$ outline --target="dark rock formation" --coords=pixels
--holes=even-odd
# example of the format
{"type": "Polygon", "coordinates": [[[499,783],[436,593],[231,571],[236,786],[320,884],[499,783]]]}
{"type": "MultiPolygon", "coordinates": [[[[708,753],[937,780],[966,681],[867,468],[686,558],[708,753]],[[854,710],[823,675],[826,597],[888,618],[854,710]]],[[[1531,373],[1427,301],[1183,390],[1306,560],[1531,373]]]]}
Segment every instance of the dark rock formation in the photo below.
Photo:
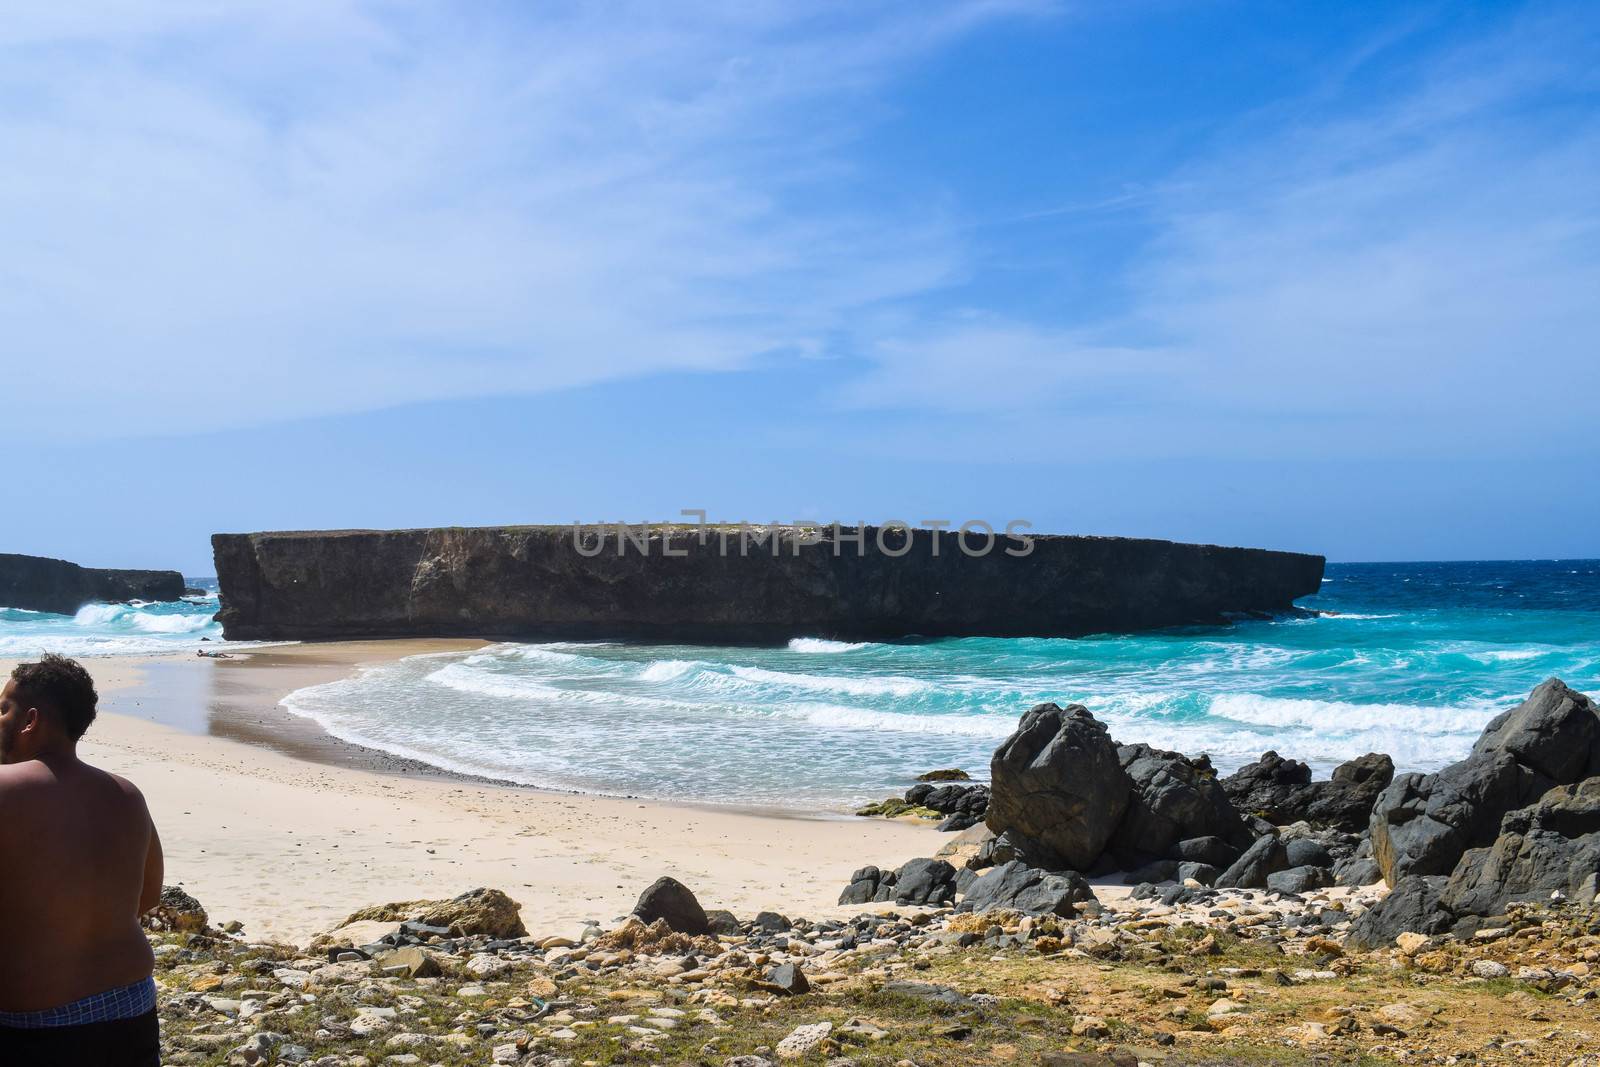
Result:
{"type": "Polygon", "coordinates": [[[1375,949],[1392,945],[1399,934],[1405,932],[1433,935],[1448,931],[1455,924],[1455,916],[1441,905],[1440,901],[1447,879],[1441,876],[1413,876],[1403,877],[1385,897],[1353,922],[1347,941],[1355,947],[1363,949],[1375,949]]]}
{"type": "Polygon", "coordinates": [[[972,883],[957,910],[982,912],[998,908],[1011,908],[1030,915],[1054,915],[1069,917],[1075,914],[1077,904],[1095,899],[1092,890],[1082,876],[1074,872],[1048,872],[1030,867],[1019,861],[1012,861],[992,868],[972,883]]]}
{"type": "MultiPolygon", "coordinates": [[[[870,527],[836,536],[830,528],[767,527],[755,538],[726,527],[632,527],[625,539],[615,526],[590,528],[579,537],[571,526],[306,533],[219,534],[212,538],[226,635],[232,639],[301,639],[415,635],[770,643],[807,635],[873,640],[914,635],[1067,636],[1223,620],[1228,613],[1283,611],[1320,587],[1324,560],[1318,556],[1135,539],[1035,536],[1024,556],[1021,543],[1000,538],[986,555],[967,555],[956,533],[870,527]]],[[[967,537],[968,551],[981,550],[984,538],[967,537]]]]}
{"type": "Polygon", "coordinates": [[[177,571],[118,570],[85,568],[69,562],[39,557],[0,553],[0,606],[58,614],[73,615],[86,604],[97,602],[176,601],[184,595],[185,582],[177,571]]]}
{"type": "Polygon", "coordinates": [[[910,788],[904,795],[905,802],[914,807],[922,807],[949,816],[937,827],[942,831],[950,832],[963,830],[982,822],[988,806],[990,793],[988,786],[976,783],[951,781],[943,784],[921,783],[910,788]]]}
{"type": "Polygon", "coordinates": [[[724,909],[711,909],[706,912],[711,933],[720,936],[739,936],[743,934],[743,926],[734,914],[724,909]]]}
{"type": "Polygon", "coordinates": [[[1504,913],[1507,903],[1519,900],[1548,899],[1553,891],[1591,903],[1600,891],[1600,777],[1592,777],[1576,785],[1555,787],[1531,806],[1508,813],[1502,823],[1499,836],[1491,847],[1467,851],[1455,868],[1442,895],[1442,905],[1459,914],[1492,915],[1504,913]]]}
{"type": "Polygon", "coordinates": [[[692,892],[680,882],[670,877],[661,877],[640,895],[633,912],[646,925],[662,919],[673,932],[690,935],[710,934],[711,926],[706,913],[692,892]]]}
{"type": "Polygon", "coordinates": [[[1214,884],[1220,888],[1265,888],[1269,875],[1288,868],[1286,848],[1278,836],[1274,834],[1260,837],[1231,865],[1218,877],[1214,884]]]}
{"type": "Polygon", "coordinates": [[[1127,810],[1133,783],[1119,761],[1117,748],[1104,727],[1080,704],[1062,708],[1054,704],[1041,704],[1024,713],[1017,730],[998,747],[991,762],[991,794],[986,820],[992,831],[1018,838],[1042,866],[1087,870],[1095,864],[1127,810]]]}
{"type": "Polygon", "coordinates": [[[1109,844],[1114,856],[1125,866],[1155,857],[1171,857],[1182,839],[1217,837],[1236,850],[1245,848],[1254,840],[1223,789],[1207,757],[1189,758],[1179,753],[1155,749],[1146,744],[1122,745],[1118,750],[1119,760],[1132,785],[1127,809],[1109,844]]]}
{"type": "Polygon", "coordinates": [[[1179,841],[1170,853],[1179,860],[1196,862],[1226,868],[1239,858],[1243,850],[1232,845],[1218,837],[1204,836],[1179,841]]]}
{"type": "Polygon", "coordinates": [[[1339,766],[1327,782],[1313,782],[1308,765],[1268,750],[1258,761],[1248,764],[1221,782],[1222,786],[1237,809],[1281,826],[1300,821],[1358,833],[1366,828],[1377,797],[1393,778],[1393,761],[1386,755],[1370,753],[1339,766]]]}
{"type": "Polygon", "coordinates": [[[1258,816],[1276,824],[1285,824],[1297,821],[1302,817],[1301,796],[1311,781],[1311,769],[1306,763],[1280,756],[1277,752],[1268,750],[1258,761],[1245,765],[1222,781],[1223,788],[1239,811],[1258,816]]]}
{"type": "Polygon", "coordinates": [[[1266,879],[1266,888],[1272,892],[1288,894],[1300,894],[1335,884],[1330,871],[1324,867],[1312,865],[1300,865],[1269,874],[1266,879]]]}
{"type": "Polygon", "coordinates": [[[1315,825],[1330,827],[1359,834],[1367,829],[1376,799],[1394,778],[1394,761],[1386,754],[1370,753],[1337,766],[1328,782],[1312,783],[1311,794],[1305,810],[1305,820],[1315,825]]]}
{"type": "MultiPolygon", "coordinates": [[[[878,867],[870,865],[859,869],[852,874],[850,882],[842,892],[838,902],[840,905],[861,904],[874,901],[885,879],[884,874],[878,867]]],[[[891,887],[893,876],[892,871],[888,876],[891,887]]]]}
{"type": "Polygon", "coordinates": [[[1467,849],[1489,846],[1498,835],[1504,815],[1529,804],[1557,785],[1566,785],[1600,773],[1600,713],[1590,699],[1554,678],[1538,686],[1524,703],[1492,720],[1466,759],[1431,775],[1407,774],[1399,776],[1380,794],[1370,818],[1374,859],[1391,885],[1409,875],[1441,875],[1450,873],[1467,849]]]}
{"type": "Polygon", "coordinates": [[[920,858],[908,861],[895,873],[894,888],[894,903],[901,905],[944,905],[952,902],[956,893],[955,868],[944,860],[920,858]]]}

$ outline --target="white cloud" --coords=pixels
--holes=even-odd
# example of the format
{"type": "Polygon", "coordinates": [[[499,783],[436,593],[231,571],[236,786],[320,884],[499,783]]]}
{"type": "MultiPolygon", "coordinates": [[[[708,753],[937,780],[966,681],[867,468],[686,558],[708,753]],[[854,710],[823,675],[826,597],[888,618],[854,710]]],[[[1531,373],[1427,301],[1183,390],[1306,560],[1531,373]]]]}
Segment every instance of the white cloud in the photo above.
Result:
{"type": "Polygon", "coordinates": [[[948,278],[962,260],[958,241],[925,204],[856,205],[833,189],[849,158],[841,149],[871,117],[860,94],[977,25],[1039,6],[986,0],[860,5],[719,4],[417,5],[342,2],[10,5],[0,25],[0,341],[13,428],[49,430],[68,412],[89,432],[118,432],[182,409],[195,429],[378,407],[422,399],[541,389],[670,369],[735,367],[767,349],[814,346],[858,308],[923,290],[948,278]]]}

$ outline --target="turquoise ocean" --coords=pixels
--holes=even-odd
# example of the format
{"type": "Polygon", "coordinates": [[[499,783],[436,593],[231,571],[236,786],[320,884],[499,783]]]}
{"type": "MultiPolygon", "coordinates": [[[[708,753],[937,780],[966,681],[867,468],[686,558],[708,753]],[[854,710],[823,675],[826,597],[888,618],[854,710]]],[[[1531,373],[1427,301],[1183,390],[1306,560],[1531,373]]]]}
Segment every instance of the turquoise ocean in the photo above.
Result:
{"type": "MultiPolygon", "coordinates": [[[[805,637],[776,648],[581,643],[500,644],[469,654],[416,657],[293,694],[285,704],[344,739],[456,770],[545,787],[700,801],[836,811],[901,790],[919,770],[955,766],[985,777],[989,755],[1027,707],[1042,701],[1083,703],[1109,725],[1115,738],[1209,755],[1226,772],[1270,749],[1307,761],[1321,774],[1364,751],[1388,752],[1401,769],[1433,769],[1464,755],[1485,723],[1550,675],[1600,695],[1600,561],[1330,564],[1322,592],[1299,603],[1314,614],[1143,634],[1064,639],[957,639],[864,644],[805,637]]],[[[194,651],[203,636],[220,642],[212,598],[177,605],[90,606],[73,618],[0,611],[0,656],[22,656],[45,646],[80,655],[194,651]]]]}

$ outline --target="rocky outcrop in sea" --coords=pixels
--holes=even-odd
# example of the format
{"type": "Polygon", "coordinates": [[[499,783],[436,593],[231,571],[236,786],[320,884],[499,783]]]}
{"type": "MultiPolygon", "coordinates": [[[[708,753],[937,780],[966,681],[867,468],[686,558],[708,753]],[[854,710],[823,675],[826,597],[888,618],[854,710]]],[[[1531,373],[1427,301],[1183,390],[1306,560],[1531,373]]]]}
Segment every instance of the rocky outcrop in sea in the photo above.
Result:
{"type": "Polygon", "coordinates": [[[178,571],[127,570],[87,568],[62,560],[14,554],[0,553],[0,606],[71,616],[86,604],[98,602],[116,603],[137,600],[152,602],[177,601],[186,593],[186,584],[178,571]]]}
{"type": "Polygon", "coordinates": [[[299,639],[389,636],[451,636],[753,644],[816,636],[862,641],[923,636],[1064,636],[1222,621],[1229,615],[1292,611],[1294,599],[1319,591],[1325,562],[1321,556],[1142,539],[1032,535],[1023,541],[900,527],[764,526],[756,529],[667,524],[625,527],[539,527],[216,534],[212,540],[222,606],[218,617],[229,639],[299,639]]]}

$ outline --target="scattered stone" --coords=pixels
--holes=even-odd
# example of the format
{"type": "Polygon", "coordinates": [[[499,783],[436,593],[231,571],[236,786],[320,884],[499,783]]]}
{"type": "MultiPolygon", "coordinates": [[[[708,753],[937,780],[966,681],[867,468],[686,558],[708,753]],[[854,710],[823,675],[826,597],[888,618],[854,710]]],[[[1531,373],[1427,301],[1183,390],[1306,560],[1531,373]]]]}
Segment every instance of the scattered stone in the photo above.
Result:
{"type": "Polygon", "coordinates": [[[789,1059],[797,1059],[803,1057],[828,1038],[832,1030],[832,1023],[824,1021],[812,1024],[799,1026],[778,1043],[775,1050],[780,1058],[789,1059]]]}
{"type": "Polygon", "coordinates": [[[768,983],[776,989],[786,995],[795,996],[807,993],[810,989],[810,985],[804,972],[799,965],[792,963],[785,963],[771,969],[767,976],[768,983]]]}
{"type": "Polygon", "coordinates": [[[520,905],[500,890],[479,888],[449,900],[400,902],[363,909],[349,916],[342,926],[365,921],[389,923],[411,921],[466,936],[482,935],[507,939],[525,937],[527,932],[520,918],[520,905]]]}
{"type": "Polygon", "coordinates": [[[387,972],[394,971],[413,979],[437,977],[443,972],[435,956],[418,947],[408,946],[378,956],[377,961],[380,968],[387,972]]]}

